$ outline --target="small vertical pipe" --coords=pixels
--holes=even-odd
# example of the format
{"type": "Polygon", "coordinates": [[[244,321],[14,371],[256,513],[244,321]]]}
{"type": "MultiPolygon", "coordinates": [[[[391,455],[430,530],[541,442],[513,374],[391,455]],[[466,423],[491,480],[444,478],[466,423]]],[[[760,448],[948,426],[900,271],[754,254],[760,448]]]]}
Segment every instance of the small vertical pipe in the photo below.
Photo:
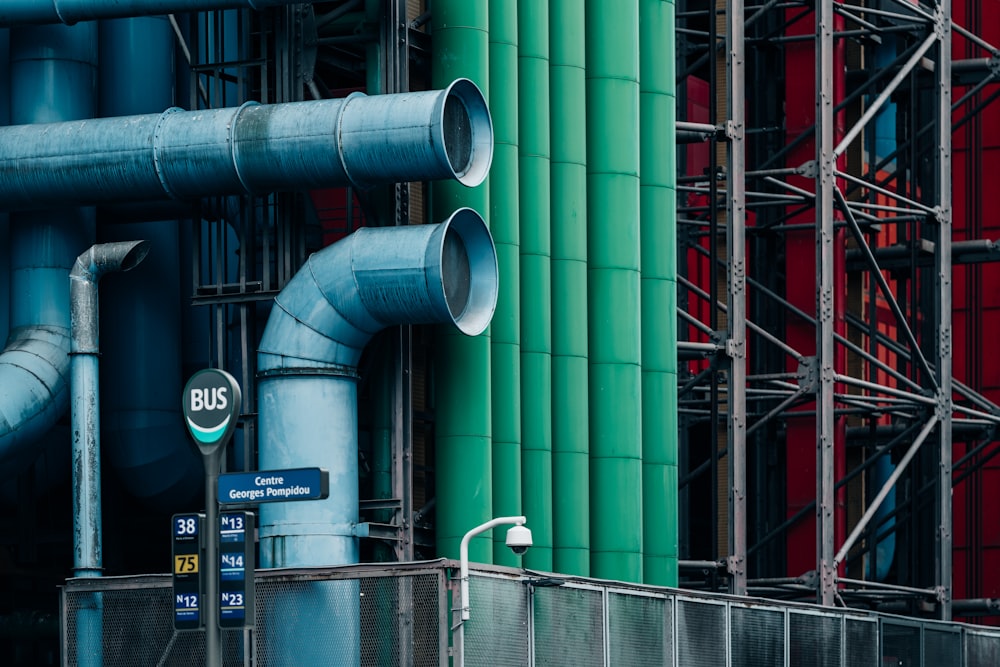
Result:
{"type": "MultiPolygon", "coordinates": [[[[100,410],[99,405],[98,356],[99,352],[98,293],[97,283],[102,275],[109,271],[128,270],[142,260],[147,250],[145,242],[130,242],[92,247],[78,257],[69,276],[71,335],[71,400],[74,545],[74,577],[100,577],[103,568],[101,502],[100,410]]],[[[102,614],[101,593],[94,593],[81,608],[78,617],[78,658],[81,664],[100,665],[102,656],[102,614]]]]}
{"type": "MultiPolygon", "coordinates": [[[[493,517],[491,381],[490,330],[476,337],[465,337],[449,328],[440,327],[435,330],[434,375],[436,501],[436,542],[438,555],[456,558],[462,536],[471,528],[493,517]]],[[[485,93],[489,90],[488,0],[438,0],[434,5],[432,20],[433,47],[432,64],[432,86],[463,76],[470,79],[485,93]]],[[[473,208],[489,223],[489,179],[471,190],[448,182],[435,183],[431,189],[432,218],[442,219],[459,207],[473,208]]],[[[492,563],[492,544],[488,536],[480,535],[469,546],[472,561],[492,563]]]]}
{"type": "Polygon", "coordinates": [[[550,177],[548,0],[518,0],[518,96],[524,103],[518,106],[519,148],[520,287],[521,321],[522,504],[524,513],[532,522],[534,545],[523,557],[526,567],[546,571],[552,571],[552,489],[551,300],[550,177]]]}
{"type": "MultiPolygon", "coordinates": [[[[521,351],[519,190],[518,173],[518,0],[491,0],[489,4],[489,72],[491,107],[495,136],[494,156],[490,180],[490,212],[501,280],[496,313],[491,328],[493,511],[499,515],[520,515],[522,511],[521,351]]],[[[516,567],[522,560],[506,547],[503,531],[493,531],[493,563],[516,567]]]]}
{"type": "Polygon", "coordinates": [[[589,444],[588,409],[587,260],[586,90],[584,0],[549,0],[551,142],[551,269],[552,291],[552,365],[553,571],[582,576],[590,575],[589,444]]]}
{"type": "Polygon", "coordinates": [[[590,370],[591,496],[591,576],[635,582],[642,582],[642,470],[641,403],[640,343],[639,154],[639,124],[638,0],[587,0],[586,5],[587,80],[588,268],[590,370]]]}
{"type": "Polygon", "coordinates": [[[674,586],[678,584],[677,398],[676,263],[676,171],[674,130],[676,119],[674,39],[674,2],[661,0],[640,0],[640,198],[642,361],[643,555],[643,581],[648,584],[674,586]]]}

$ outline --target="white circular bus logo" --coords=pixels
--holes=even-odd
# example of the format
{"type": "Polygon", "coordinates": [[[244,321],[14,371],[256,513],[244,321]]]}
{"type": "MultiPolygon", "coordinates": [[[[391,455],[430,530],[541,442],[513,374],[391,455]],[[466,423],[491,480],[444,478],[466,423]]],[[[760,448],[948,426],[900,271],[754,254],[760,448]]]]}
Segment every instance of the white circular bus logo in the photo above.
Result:
{"type": "Polygon", "coordinates": [[[235,428],[241,405],[241,391],[235,379],[225,371],[217,369],[206,369],[195,373],[189,380],[183,393],[183,410],[187,426],[192,436],[199,445],[211,447],[226,441],[235,428]]]}

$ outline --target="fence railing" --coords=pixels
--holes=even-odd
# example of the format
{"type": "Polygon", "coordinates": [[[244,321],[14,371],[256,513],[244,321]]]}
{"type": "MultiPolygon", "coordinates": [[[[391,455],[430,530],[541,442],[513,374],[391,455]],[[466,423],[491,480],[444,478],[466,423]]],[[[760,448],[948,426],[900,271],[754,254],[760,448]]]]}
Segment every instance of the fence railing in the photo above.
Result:
{"type": "MultiPolygon", "coordinates": [[[[513,665],[735,667],[993,667],[1000,665],[1000,631],[977,626],[913,619],[847,609],[836,609],[577,578],[556,579],[506,568],[475,565],[470,581],[470,618],[463,626],[464,664],[469,667],[513,665]]],[[[223,631],[223,664],[227,667],[320,664],[383,667],[432,667],[457,663],[459,610],[456,561],[444,561],[292,570],[264,570],[256,572],[254,625],[251,629],[223,631]]],[[[167,574],[135,577],[69,580],[62,590],[62,665],[145,666],[204,664],[204,636],[198,631],[174,631],[171,579],[167,574]],[[92,618],[97,609],[100,632],[88,621],[79,632],[77,618],[92,618]]]]}

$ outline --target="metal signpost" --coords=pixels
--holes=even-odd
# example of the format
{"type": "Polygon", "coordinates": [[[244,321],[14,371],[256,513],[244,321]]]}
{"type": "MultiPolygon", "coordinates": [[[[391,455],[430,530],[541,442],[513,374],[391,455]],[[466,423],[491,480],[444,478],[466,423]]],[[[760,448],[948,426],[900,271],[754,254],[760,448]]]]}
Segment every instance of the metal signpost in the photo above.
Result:
{"type": "Polygon", "coordinates": [[[221,648],[219,620],[220,613],[219,572],[220,566],[218,505],[215,501],[218,479],[226,444],[234,432],[241,407],[241,391],[235,379],[225,371],[218,369],[205,369],[194,374],[189,380],[183,392],[183,411],[186,424],[202,455],[206,474],[205,481],[206,516],[205,523],[208,528],[205,541],[205,563],[210,564],[204,579],[203,603],[198,610],[204,624],[206,641],[206,667],[221,667],[221,648]]]}

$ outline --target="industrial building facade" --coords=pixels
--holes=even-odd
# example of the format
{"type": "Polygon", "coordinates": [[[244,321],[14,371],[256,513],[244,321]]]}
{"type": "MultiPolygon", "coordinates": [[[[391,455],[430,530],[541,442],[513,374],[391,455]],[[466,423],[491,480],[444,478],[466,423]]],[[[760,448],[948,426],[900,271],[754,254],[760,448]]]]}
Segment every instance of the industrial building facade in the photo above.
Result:
{"type": "Polygon", "coordinates": [[[464,533],[496,516],[526,516],[535,544],[523,557],[509,551],[500,530],[471,541],[471,561],[578,579],[623,582],[679,611],[683,603],[654,587],[844,607],[932,620],[993,624],[1000,607],[1000,525],[995,434],[1000,365],[990,340],[1000,308],[990,181],[995,157],[1000,6],[992,2],[664,2],[660,0],[361,0],[303,3],[276,0],[132,0],[120,3],[6,0],[0,14],[0,126],[0,331],[10,335],[0,362],[0,461],[10,480],[0,502],[0,626],[5,664],[58,662],[66,614],[55,591],[66,579],[162,573],[170,566],[170,515],[204,509],[202,465],[180,415],[182,387],[195,372],[212,366],[232,373],[242,389],[242,408],[223,471],[322,466],[339,492],[318,502],[259,505],[260,566],[303,568],[457,558],[464,533]],[[89,248],[139,240],[149,254],[127,273],[100,279],[99,346],[72,347],[71,270],[89,248]],[[434,260],[476,275],[477,261],[494,262],[492,297],[479,295],[479,278],[444,289],[441,319],[380,281],[369,292],[364,277],[411,262],[433,273],[434,260]],[[99,414],[99,460],[76,455],[82,409],[99,414]],[[100,547],[81,565],[81,517],[96,508],[100,547]],[[87,391],[70,366],[100,359],[87,391]],[[341,300],[343,284],[360,293],[360,315],[341,300]],[[97,491],[80,489],[86,471],[104,471],[97,491]],[[446,238],[442,252],[418,251],[436,234],[446,238]]]}

